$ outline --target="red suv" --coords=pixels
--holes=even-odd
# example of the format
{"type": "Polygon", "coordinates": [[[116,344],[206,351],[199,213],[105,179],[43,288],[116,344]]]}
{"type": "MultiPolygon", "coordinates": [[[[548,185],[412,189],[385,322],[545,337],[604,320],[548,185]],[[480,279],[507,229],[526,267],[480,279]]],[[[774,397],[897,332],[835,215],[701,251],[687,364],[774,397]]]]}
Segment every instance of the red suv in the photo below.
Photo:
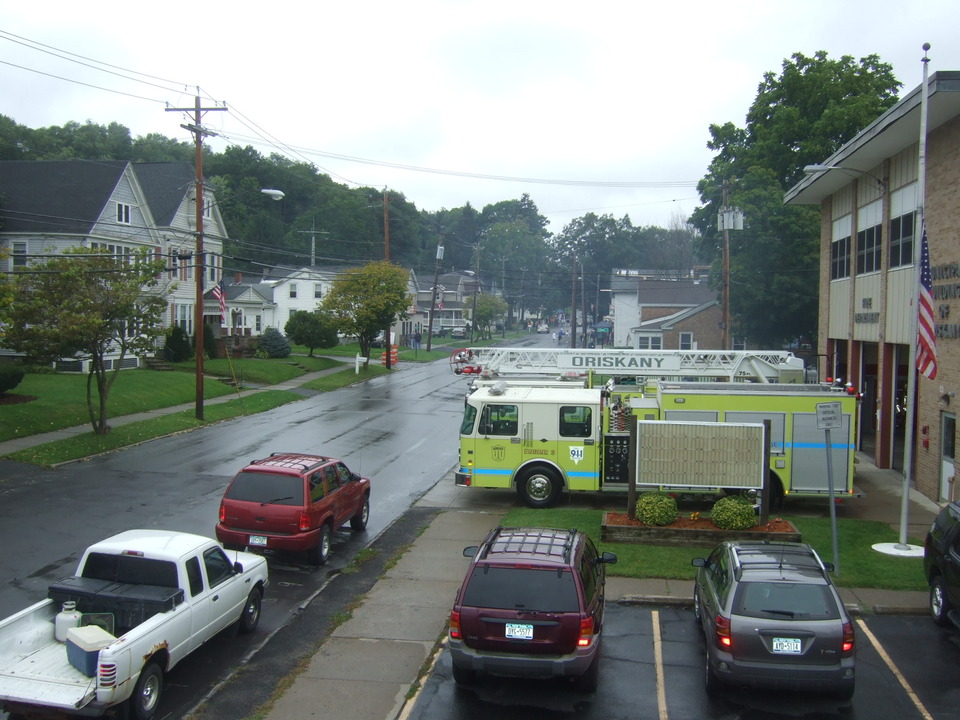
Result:
{"type": "Polygon", "coordinates": [[[494,675],[528,678],[572,677],[578,690],[593,692],[597,685],[604,606],[605,564],[617,562],[614,553],[599,554],[590,538],[578,531],[541,528],[497,528],[487,536],[481,545],[464,548],[463,555],[473,558],[450,615],[449,642],[455,682],[462,684],[470,682],[476,670],[494,675]]]}
{"type": "Polygon", "coordinates": [[[328,560],[333,532],[348,522],[356,532],[366,529],[369,514],[370,480],[353,473],[339,460],[329,457],[296,453],[273,453],[267,458],[253,461],[236,475],[228,486],[221,502],[216,533],[217,539],[228,549],[267,549],[305,553],[314,564],[322,565],[328,560]]]}

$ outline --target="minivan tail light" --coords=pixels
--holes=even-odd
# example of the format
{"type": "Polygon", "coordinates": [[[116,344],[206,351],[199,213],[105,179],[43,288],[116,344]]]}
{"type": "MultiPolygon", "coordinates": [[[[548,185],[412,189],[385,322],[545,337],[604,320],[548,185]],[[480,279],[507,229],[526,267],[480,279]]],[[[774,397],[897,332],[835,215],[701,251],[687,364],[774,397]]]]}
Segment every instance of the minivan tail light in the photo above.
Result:
{"type": "Polygon", "coordinates": [[[461,639],[460,620],[460,613],[457,611],[451,611],[449,623],[449,634],[450,638],[457,639],[461,639]]]}
{"type": "Polygon", "coordinates": [[[298,527],[300,531],[307,531],[311,529],[312,525],[310,517],[307,513],[301,513],[299,517],[298,527]]]}
{"type": "Polygon", "coordinates": [[[715,641],[718,648],[728,651],[732,649],[732,640],[730,619],[718,614],[715,620],[715,641]]]}
{"type": "Polygon", "coordinates": [[[849,621],[843,624],[842,657],[848,657],[853,654],[855,644],[853,623],[849,621]]]}
{"type": "Polygon", "coordinates": [[[220,523],[226,523],[226,513],[225,506],[221,502],[219,510],[219,519],[220,523]]]}
{"type": "Polygon", "coordinates": [[[592,617],[580,620],[580,635],[578,641],[578,647],[589,647],[593,641],[594,633],[594,621],[592,617]]]}

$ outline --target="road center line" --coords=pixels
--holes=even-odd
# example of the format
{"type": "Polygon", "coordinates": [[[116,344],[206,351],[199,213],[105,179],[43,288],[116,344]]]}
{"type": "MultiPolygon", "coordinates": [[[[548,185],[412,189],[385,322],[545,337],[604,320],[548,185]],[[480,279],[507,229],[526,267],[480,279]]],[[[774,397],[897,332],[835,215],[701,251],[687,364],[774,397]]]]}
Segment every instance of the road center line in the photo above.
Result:
{"type": "Polygon", "coordinates": [[[865,622],[862,618],[858,617],[857,622],[860,628],[870,641],[887,666],[893,673],[898,680],[913,703],[925,720],[933,720],[932,716],[926,709],[906,679],[899,670],[893,661],[867,626],[865,622]]]}
{"type": "Polygon", "coordinates": [[[660,631],[659,614],[659,610],[653,610],[651,614],[655,663],[657,697],[659,716],[660,720],[668,720],[668,715],[665,694],[665,687],[662,654],[662,643],[660,631]]]}

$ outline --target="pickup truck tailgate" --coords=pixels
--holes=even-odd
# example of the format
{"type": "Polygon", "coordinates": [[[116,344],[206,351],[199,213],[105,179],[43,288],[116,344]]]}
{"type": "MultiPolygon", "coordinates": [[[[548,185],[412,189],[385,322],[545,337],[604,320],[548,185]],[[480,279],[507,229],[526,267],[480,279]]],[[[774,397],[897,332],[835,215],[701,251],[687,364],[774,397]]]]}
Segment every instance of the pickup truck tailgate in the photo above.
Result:
{"type": "Polygon", "coordinates": [[[60,708],[69,710],[80,708],[93,700],[96,692],[96,678],[89,678],[70,664],[63,643],[54,643],[45,646],[4,668],[0,676],[0,699],[10,702],[16,702],[60,708]]]}

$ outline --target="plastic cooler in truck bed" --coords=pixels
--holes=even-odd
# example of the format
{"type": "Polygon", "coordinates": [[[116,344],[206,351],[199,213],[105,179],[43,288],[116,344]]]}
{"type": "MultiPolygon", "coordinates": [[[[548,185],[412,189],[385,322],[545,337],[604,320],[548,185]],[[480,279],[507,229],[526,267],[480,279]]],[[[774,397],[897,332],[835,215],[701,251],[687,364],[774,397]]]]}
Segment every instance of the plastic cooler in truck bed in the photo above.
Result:
{"type": "Polygon", "coordinates": [[[183,601],[183,589],[149,585],[127,584],[80,577],[67,577],[51,585],[48,591],[48,597],[58,603],[73,601],[77,603],[77,610],[83,613],[113,613],[117,628],[133,628],[154,615],[171,610],[183,601]]]}

